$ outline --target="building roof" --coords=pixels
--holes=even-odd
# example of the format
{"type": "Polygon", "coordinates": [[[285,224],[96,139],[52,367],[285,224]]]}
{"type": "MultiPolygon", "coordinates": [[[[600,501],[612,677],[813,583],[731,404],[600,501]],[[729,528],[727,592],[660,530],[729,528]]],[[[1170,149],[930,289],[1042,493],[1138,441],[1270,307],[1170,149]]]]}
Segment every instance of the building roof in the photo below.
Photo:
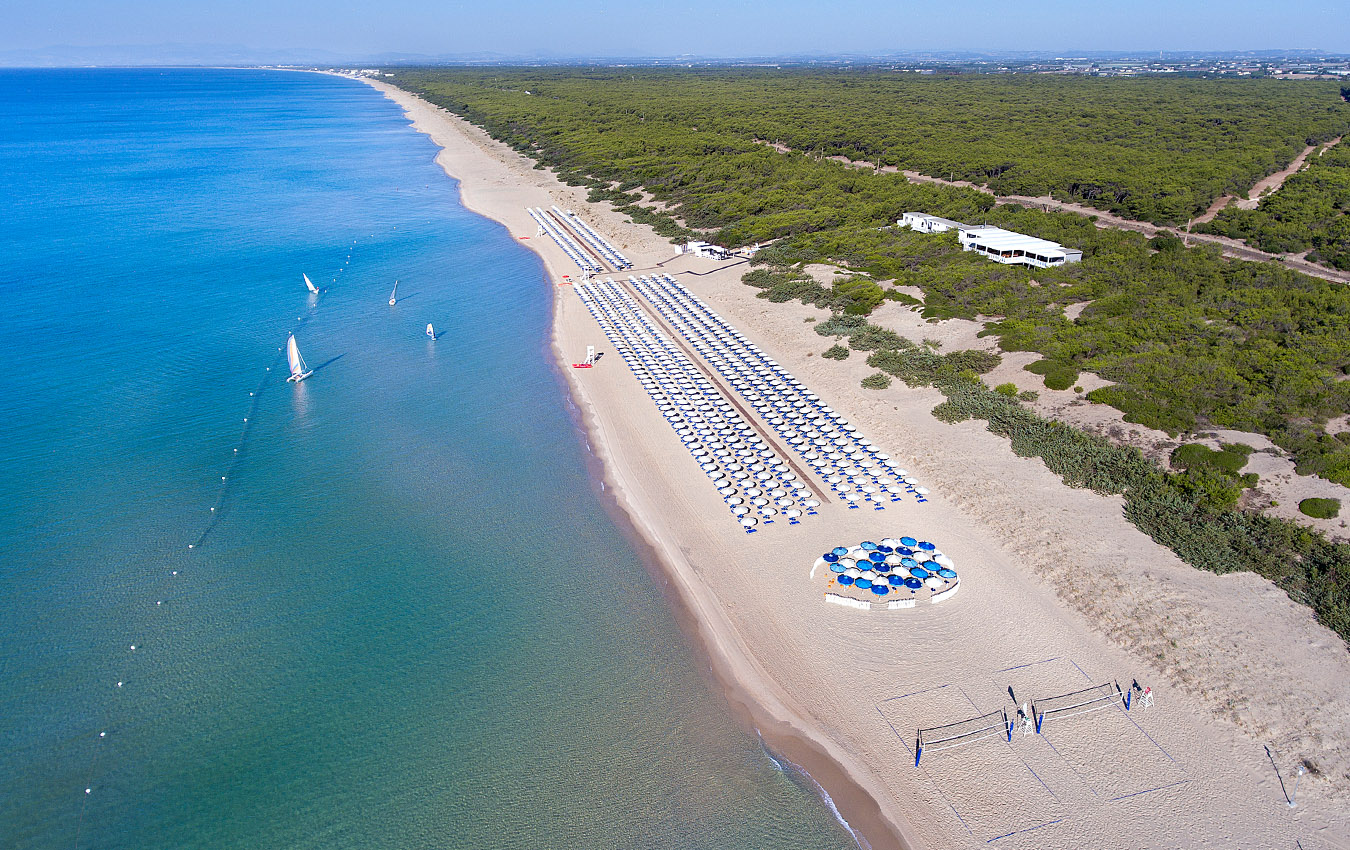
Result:
{"type": "Polygon", "coordinates": [[[1058,243],[1005,230],[997,227],[983,225],[972,227],[962,227],[961,234],[965,240],[977,243],[989,249],[1002,252],[1016,250],[1043,256],[1066,256],[1066,249],[1058,243]]]}

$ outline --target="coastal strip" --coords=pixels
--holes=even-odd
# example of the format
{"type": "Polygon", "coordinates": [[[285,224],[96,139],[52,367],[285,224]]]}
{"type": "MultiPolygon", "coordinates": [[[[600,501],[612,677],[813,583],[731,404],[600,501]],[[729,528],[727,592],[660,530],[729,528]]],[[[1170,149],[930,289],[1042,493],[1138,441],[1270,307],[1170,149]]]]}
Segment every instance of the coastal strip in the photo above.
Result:
{"type": "Polygon", "coordinates": [[[1220,576],[1194,571],[1122,520],[1118,500],[1066,488],[1037,460],[1015,457],[1002,440],[974,424],[945,426],[927,412],[941,397],[933,390],[860,391],[861,364],[825,362],[802,350],[803,328],[824,315],[805,304],[767,305],[739,283],[739,272],[684,256],[672,264],[669,243],[560,182],[466,122],[390,85],[366,80],[402,106],[418,128],[443,147],[437,161],[460,182],[464,206],[498,221],[541,256],[556,282],[576,275],[559,248],[539,241],[527,208],[560,205],[581,211],[644,271],[655,266],[687,277],[687,285],[866,430],[876,441],[946,495],[876,514],[835,506],[827,521],[748,536],[727,521],[725,506],[618,359],[577,373],[565,365],[602,336],[580,301],[563,285],[554,298],[554,349],[615,499],[668,578],[688,624],[732,701],[775,751],[806,769],[827,791],[844,817],[873,847],[974,847],[1012,835],[1035,834],[1038,847],[1103,846],[1149,822],[1145,846],[1218,846],[1237,837],[1269,846],[1314,834],[1345,834],[1350,822],[1333,781],[1304,786],[1297,827],[1280,819],[1271,765],[1258,741],[1273,741],[1282,758],[1340,735],[1350,707],[1344,650],[1270,583],[1250,574],[1220,576]],[[1151,679],[1160,708],[1129,716],[1110,735],[1091,737],[1095,726],[1059,727],[1055,735],[1086,735],[1079,749],[1044,750],[1037,739],[961,750],[962,755],[914,768],[913,728],[993,710],[1015,693],[1035,698],[1109,680],[1151,679]],[[806,578],[813,560],[841,542],[901,531],[937,541],[962,565],[962,594],[942,606],[920,606],[895,617],[825,604],[822,586],[806,578]],[[1282,647],[1279,670],[1262,663],[1273,644],[1282,647]],[[1139,635],[1186,637],[1156,648],[1139,635]]]}

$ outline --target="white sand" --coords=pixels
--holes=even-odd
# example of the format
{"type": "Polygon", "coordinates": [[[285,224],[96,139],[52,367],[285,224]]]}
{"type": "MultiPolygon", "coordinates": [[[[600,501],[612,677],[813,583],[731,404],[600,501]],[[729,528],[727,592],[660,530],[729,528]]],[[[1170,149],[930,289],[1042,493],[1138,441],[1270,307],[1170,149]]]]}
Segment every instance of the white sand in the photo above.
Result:
{"type": "MultiPolygon", "coordinates": [[[[824,313],[799,304],[771,305],[739,283],[742,266],[708,275],[678,277],[935,490],[925,506],[908,499],[880,513],[827,504],[819,517],[746,536],[614,351],[592,370],[564,369],[605,467],[606,481],[666,567],[714,664],[774,747],[805,763],[875,847],[1036,847],[1305,847],[1350,847],[1350,663],[1343,643],[1271,584],[1251,574],[1216,576],[1186,566],[1123,520],[1120,501],[1066,488],[1037,461],[1019,458],[978,423],[945,426],[928,414],[939,394],[896,386],[878,393],[858,387],[868,370],[859,354],[839,364],[817,356],[830,345],[804,319],[824,313]],[[823,579],[807,577],[815,557],[833,545],[904,533],[933,539],[959,566],[963,589],[949,602],[896,612],[862,612],[822,603],[823,579]],[[1047,734],[930,754],[916,770],[911,748],[916,725],[1010,706],[1009,687],[1022,699],[1112,679],[1128,684],[1135,677],[1154,688],[1158,706],[1147,711],[1107,711],[1047,724],[1047,734]],[[1287,807],[1275,769],[1291,780],[1298,759],[1313,761],[1320,773],[1303,778],[1296,810],[1287,807]]],[[[553,243],[538,239],[524,207],[557,205],[577,210],[643,268],[672,257],[670,245],[529,163],[453,116],[383,84],[371,82],[407,109],[416,126],[444,148],[437,161],[460,181],[465,206],[502,222],[542,256],[556,279],[577,273],[553,243]]],[[[555,301],[555,341],[560,364],[576,360],[588,343],[606,351],[608,343],[575,295],[562,287],[555,301]]],[[[715,270],[714,262],[682,257],[663,266],[670,273],[715,270]]]]}

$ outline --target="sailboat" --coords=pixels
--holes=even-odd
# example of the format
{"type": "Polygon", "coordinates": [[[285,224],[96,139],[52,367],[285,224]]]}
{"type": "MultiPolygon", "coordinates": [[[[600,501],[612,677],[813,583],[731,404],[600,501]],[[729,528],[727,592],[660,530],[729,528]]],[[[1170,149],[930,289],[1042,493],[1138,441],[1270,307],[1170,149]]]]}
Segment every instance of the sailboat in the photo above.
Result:
{"type": "Polygon", "coordinates": [[[307,274],[301,273],[305,284],[310,292],[317,295],[320,291],[307,276],[307,274]]]}
{"type": "Polygon", "coordinates": [[[397,289],[398,281],[396,280],[388,302],[389,306],[396,306],[396,301],[397,289]]]}
{"type": "Polygon", "coordinates": [[[436,338],[436,334],[434,330],[433,326],[430,322],[426,328],[426,335],[433,340],[437,339],[436,338]]]}
{"type": "Polygon", "coordinates": [[[299,382],[311,375],[313,370],[309,369],[299,351],[293,333],[288,338],[286,352],[290,375],[287,380],[291,382],[299,382]]]}

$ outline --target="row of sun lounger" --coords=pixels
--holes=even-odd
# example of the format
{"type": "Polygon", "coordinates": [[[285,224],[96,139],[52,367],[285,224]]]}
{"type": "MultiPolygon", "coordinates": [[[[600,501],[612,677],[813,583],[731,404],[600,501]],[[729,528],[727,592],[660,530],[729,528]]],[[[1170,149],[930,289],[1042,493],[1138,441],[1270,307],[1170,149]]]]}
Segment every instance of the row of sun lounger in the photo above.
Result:
{"type": "Polygon", "coordinates": [[[852,508],[869,505],[881,510],[886,502],[899,501],[905,492],[924,502],[929,491],[901,468],[793,376],[744,337],[733,326],[667,274],[628,278],[630,282],[668,323],[675,328],[726,381],[831,488],[852,508]]]}
{"type": "Polygon", "coordinates": [[[574,213],[570,210],[564,211],[555,205],[551,209],[605,260],[619,270],[625,270],[633,267],[633,263],[629,260],[601,235],[574,213]]]}
{"type": "Polygon", "coordinates": [[[820,504],[808,487],[773,450],[718,389],[661,329],[652,324],[632,297],[611,279],[596,279],[573,288],[696,461],[715,486],[743,528],[751,534],[761,525],[784,519],[795,525],[802,516],[814,515],[820,504]]]}
{"type": "Polygon", "coordinates": [[[527,208],[528,212],[544,232],[548,234],[559,247],[585,272],[589,274],[600,273],[604,270],[571,236],[555,223],[547,213],[541,208],[527,208]]]}

